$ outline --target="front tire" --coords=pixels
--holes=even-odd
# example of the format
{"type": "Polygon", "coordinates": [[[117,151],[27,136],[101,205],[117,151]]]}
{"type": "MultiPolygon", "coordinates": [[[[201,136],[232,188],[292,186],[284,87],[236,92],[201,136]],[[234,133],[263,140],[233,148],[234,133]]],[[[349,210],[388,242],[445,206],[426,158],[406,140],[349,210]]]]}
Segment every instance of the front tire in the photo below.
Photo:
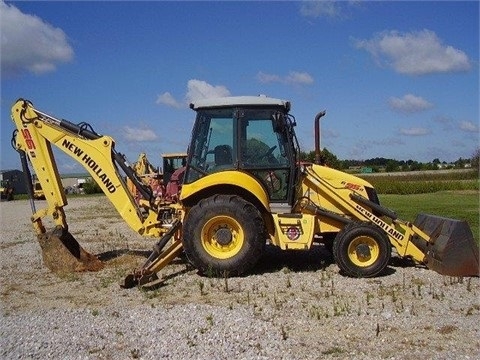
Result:
{"type": "Polygon", "coordinates": [[[335,261],[339,267],[347,276],[356,277],[373,277],[378,275],[384,271],[387,266],[391,256],[391,244],[387,235],[379,228],[373,224],[357,222],[353,222],[346,225],[337,235],[333,244],[333,254],[335,261]]]}
{"type": "Polygon", "coordinates": [[[202,200],[190,210],[185,220],[183,228],[183,244],[186,256],[193,266],[202,273],[215,276],[233,276],[240,275],[253,268],[261,256],[265,247],[264,228],[264,223],[260,212],[250,203],[237,196],[221,195],[216,195],[202,200]]]}

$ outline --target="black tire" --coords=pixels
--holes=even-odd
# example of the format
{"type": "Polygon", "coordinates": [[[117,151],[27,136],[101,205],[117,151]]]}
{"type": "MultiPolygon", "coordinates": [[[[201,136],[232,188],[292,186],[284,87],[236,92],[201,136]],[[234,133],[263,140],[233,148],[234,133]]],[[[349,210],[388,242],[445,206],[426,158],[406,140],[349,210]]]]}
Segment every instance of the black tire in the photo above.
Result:
{"type": "Polygon", "coordinates": [[[250,203],[237,196],[223,195],[216,195],[202,200],[190,210],[185,219],[183,227],[183,244],[186,256],[193,266],[202,273],[211,276],[235,276],[243,274],[253,268],[263,253],[265,246],[265,226],[260,212],[250,203]]]}
{"type": "Polygon", "coordinates": [[[336,263],[345,275],[353,277],[374,277],[382,273],[388,265],[391,255],[391,244],[387,235],[378,227],[369,223],[353,222],[346,225],[336,236],[333,245],[333,255],[336,263]]]}

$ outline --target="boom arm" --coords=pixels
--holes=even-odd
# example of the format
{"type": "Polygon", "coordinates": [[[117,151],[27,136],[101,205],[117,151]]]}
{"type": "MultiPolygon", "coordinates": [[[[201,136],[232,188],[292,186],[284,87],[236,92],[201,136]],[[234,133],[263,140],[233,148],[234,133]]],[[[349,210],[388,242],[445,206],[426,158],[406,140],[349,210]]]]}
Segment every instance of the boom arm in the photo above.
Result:
{"type": "MultiPolygon", "coordinates": [[[[425,254],[412,242],[412,238],[415,236],[419,239],[418,242],[429,242],[429,236],[411,223],[400,220],[394,212],[388,209],[374,203],[356,194],[354,190],[348,189],[342,192],[327,180],[318,176],[309,168],[303,169],[307,175],[309,182],[313,188],[320,189],[343,208],[343,212],[360,221],[371,222],[380,227],[386,234],[389,238],[391,243],[396,249],[399,255],[403,257],[409,256],[419,263],[425,262],[425,254]],[[391,225],[386,222],[372,213],[368,208],[371,208],[391,219],[391,225]]],[[[314,208],[310,206],[310,210],[321,216],[325,216],[338,222],[347,222],[352,220],[347,218],[342,219],[338,214],[325,212],[314,208]]]]}
{"type": "Polygon", "coordinates": [[[126,161],[123,155],[115,151],[115,141],[110,137],[97,134],[86,124],[77,125],[65,120],[60,120],[35,109],[29,101],[19,99],[12,108],[12,118],[18,131],[15,137],[14,145],[18,151],[22,151],[26,153],[44,190],[48,208],[35,212],[32,220],[38,234],[45,232],[41,220],[44,216],[51,215],[56,225],[68,230],[63,209],[67,202],[54,156],[52,150],[51,144],[56,146],[81,164],[97,183],[125,221],[131,228],[142,235],[159,237],[165,230],[158,226],[157,214],[153,208],[151,190],[142,184],[131,167],[126,161]],[[125,182],[118,170],[117,166],[121,168],[137,187],[143,196],[149,200],[151,206],[146,206],[147,214],[143,214],[128,190],[125,182]]]}

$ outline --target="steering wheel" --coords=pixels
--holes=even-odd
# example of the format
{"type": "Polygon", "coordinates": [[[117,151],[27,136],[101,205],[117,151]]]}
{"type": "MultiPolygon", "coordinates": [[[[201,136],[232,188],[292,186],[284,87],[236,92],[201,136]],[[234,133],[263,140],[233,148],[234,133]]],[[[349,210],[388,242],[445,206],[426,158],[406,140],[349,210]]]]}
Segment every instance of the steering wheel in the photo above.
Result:
{"type": "Polygon", "coordinates": [[[277,147],[276,145],[270,148],[264,153],[259,155],[255,153],[253,154],[245,153],[244,158],[246,162],[251,164],[255,164],[259,162],[263,159],[266,158],[269,163],[273,163],[277,161],[277,159],[273,157],[272,159],[271,154],[272,156],[273,152],[277,147]]]}
{"type": "Polygon", "coordinates": [[[269,149],[266,153],[260,156],[259,155],[259,159],[267,158],[273,154],[273,152],[277,147],[276,145],[270,148],[269,149]]]}
{"type": "Polygon", "coordinates": [[[277,147],[277,145],[274,145],[264,154],[254,157],[258,160],[267,159],[269,163],[274,162],[269,158],[272,156],[273,152],[277,147]]]}

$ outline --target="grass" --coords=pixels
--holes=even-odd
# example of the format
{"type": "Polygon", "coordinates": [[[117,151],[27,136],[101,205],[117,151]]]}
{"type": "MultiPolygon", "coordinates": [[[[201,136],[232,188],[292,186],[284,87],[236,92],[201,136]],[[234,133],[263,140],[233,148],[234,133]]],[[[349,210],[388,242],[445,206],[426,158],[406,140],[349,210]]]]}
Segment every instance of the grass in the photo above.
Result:
{"type": "Polygon", "coordinates": [[[384,194],[379,195],[381,204],[397,212],[397,213],[402,220],[414,221],[418,213],[426,213],[455,219],[466,220],[470,226],[475,239],[479,242],[479,210],[480,200],[478,191],[442,191],[433,193],[405,195],[384,194]]]}
{"type": "Polygon", "coordinates": [[[382,179],[388,178],[393,180],[412,181],[420,180],[427,181],[451,181],[455,180],[476,179],[478,180],[479,176],[479,172],[478,169],[473,169],[465,171],[460,170],[444,171],[443,170],[426,172],[422,171],[413,171],[409,173],[394,173],[396,172],[388,173],[362,174],[357,175],[369,180],[382,179]]]}
{"type": "Polygon", "coordinates": [[[467,179],[465,180],[439,181],[430,180],[422,181],[411,180],[413,181],[376,181],[375,187],[379,193],[386,194],[403,194],[401,195],[432,193],[441,191],[458,190],[479,190],[479,180],[467,179]]]}
{"type": "Polygon", "coordinates": [[[444,172],[440,171],[432,173],[416,172],[401,175],[393,173],[388,173],[365,176],[359,175],[373,185],[379,194],[400,194],[402,195],[432,193],[441,191],[462,190],[479,190],[479,172],[475,170],[464,172],[444,172]]]}

